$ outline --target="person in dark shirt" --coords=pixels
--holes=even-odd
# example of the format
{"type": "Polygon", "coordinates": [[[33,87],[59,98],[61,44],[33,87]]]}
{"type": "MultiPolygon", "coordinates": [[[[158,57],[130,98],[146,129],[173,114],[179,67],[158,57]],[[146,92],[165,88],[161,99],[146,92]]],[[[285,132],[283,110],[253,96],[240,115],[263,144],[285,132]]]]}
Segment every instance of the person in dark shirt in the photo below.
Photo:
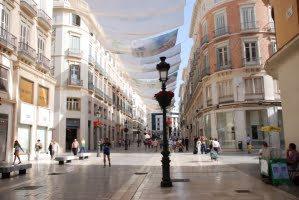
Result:
{"type": "Polygon", "coordinates": [[[186,147],[186,151],[188,151],[189,144],[189,140],[187,136],[184,141],[186,147]]]}
{"type": "Polygon", "coordinates": [[[104,163],[104,168],[106,165],[106,156],[107,158],[109,163],[109,167],[111,167],[110,152],[111,143],[109,142],[108,138],[105,138],[104,140],[103,147],[103,151],[104,157],[103,155],[104,159],[103,157],[104,161],[103,159],[104,163]]]}

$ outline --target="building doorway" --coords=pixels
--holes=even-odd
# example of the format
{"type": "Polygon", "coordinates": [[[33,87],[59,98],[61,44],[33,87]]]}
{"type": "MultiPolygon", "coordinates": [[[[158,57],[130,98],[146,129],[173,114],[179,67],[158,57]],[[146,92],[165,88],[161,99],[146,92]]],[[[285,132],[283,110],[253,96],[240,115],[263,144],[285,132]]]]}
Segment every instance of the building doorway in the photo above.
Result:
{"type": "Polygon", "coordinates": [[[71,151],[71,147],[72,143],[74,140],[75,139],[77,139],[77,129],[71,128],[67,128],[66,131],[66,148],[65,146],[66,151],[71,151]]]}

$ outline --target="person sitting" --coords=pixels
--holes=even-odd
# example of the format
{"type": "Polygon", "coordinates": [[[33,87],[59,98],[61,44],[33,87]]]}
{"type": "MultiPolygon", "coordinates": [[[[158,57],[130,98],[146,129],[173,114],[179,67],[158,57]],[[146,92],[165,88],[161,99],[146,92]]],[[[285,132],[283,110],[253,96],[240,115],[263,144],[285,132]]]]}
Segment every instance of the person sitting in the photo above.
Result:
{"type": "Polygon", "coordinates": [[[296,145],[294,143],[290,143],[289,146],[288,150],[287,150],[286,154],[288,169],[291,170],[296,170],[299,163],[299,153],[296,149],[296,145]]]}

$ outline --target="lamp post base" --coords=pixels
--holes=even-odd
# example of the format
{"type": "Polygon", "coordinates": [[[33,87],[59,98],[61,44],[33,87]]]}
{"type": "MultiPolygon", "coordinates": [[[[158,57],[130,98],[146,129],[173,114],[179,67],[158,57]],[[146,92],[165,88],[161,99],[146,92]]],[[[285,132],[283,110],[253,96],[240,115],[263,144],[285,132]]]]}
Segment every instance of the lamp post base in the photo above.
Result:
{"type": "Polygon", "coordinates": [[[169,156],[170,152],[168,150],[164,150],[160,153],[163,155],[161,162],[162,162],[162,180],[160,185],[162,186],[160,187],[172,187],[172,182],[170,176],[170,162],[171,162],[169,158],[169,156]]]}

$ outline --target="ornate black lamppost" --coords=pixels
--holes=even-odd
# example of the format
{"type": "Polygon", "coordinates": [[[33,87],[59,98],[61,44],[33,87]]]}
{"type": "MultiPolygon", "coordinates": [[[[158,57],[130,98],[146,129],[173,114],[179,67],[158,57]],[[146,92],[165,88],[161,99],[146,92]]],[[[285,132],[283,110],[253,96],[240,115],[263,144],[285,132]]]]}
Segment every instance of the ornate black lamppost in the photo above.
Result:
{"type": "MultiPolygon", "coordinates": [[[[162,82],[162,91],[159,100],[158,99],[161,109],[162,107],[163,113],[163,149],[161,153],[163,155],[162,160],[162,176],[161,187],[172,187],[172,182],[170,176],[170,162],[169,155],[170,153],[168,149],[168,142],[166,124],[166,108],[168,105],[168,100],[166,95],[163,96],[163,94],[166,94],[166,83],[168,79],[168,71],[170,67],[170,65],[169,64],[165,62],[166,58],[167,57],[160,57],[161,63],[157,64],[156,68],[159,72],[160,78],[160,82],[162,82]]],[[[171,101],[172,96],[169,100],[171,101]]]]}
{"type": "Polygon", "coordinates": [[[128,123],[126,119],[124,123],[125,125],[124,131],[125,133],[125,150],[128,150],[128,129],[127,125],[128,123]]]}
{"type": "MultiPolygon", "coordinates": [[[[99,140],[102,139],[101,136],[101,134],[96,133],[96,138],[95,138],[98,145],[97,148],[97,157],[101,156],[100,155],[101,147],[99,143],[99,140]]],[[[101,116],[101,113],[100,108],[99,108],[96,113],[97,121],[97,127],[100,133],[101,130],[99,124],[101,116]]]]}

